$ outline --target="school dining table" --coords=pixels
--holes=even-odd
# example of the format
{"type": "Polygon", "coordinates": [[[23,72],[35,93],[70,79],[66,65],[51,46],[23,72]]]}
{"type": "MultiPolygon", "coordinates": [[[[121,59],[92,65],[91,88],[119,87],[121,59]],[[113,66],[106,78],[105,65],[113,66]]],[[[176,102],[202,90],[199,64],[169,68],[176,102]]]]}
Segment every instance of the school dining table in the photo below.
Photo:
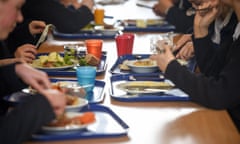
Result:
{"type": "MultiPolygon", "coordinates": [[[[126,135],[117,137],[99,138],[76,139],[52,141],[27,141],[26,144],[97,144],[165,144],[240,144],[240,136],[229,115],[226,110],[215,110],[209,109],[189,101],[168,101],[160,102],[162,101],[150,102],[123,102],[112,99],[109,93],[110,82],[109,78],[111,74],[109,70],[116,60],[117,56],[116,44],[114,39],[104,40],[103,45],[103,51],[107,51],[107,67],[106,72],[96,77],[97,79],[106,83],[104,94],[104,99],[100,104],[108,107],[118,115],[129,127],[126,135]]],[[[150,9],[135,6],[136,0],[129,0],[119,6],[113,5],[105,6],[106,14],[114,16],[118,16],[122,18],[131,15],[131,17],[137,16],[145,18],[157,18],[150,9]],[[131,9],[132,14],[123,13],[120,15],[122,10],[131,9]],[[124,7],[127,9],[120,9],[120,7],[124,7]]],[[[150,54],[150,43],[149,39],[154,35],[158,35],[160,33],[138,32],[135,35],[133,54],[150,54]]],[[[62,45],[71,43],[73,44],[85,42],[81,39],[68,40],[60,39],[55,39],[50,35],[45,43],[40,47],[39,52],[62,51],[62,45]]],[[[76,79],[74,76],[70,78],[76,79]]]]}

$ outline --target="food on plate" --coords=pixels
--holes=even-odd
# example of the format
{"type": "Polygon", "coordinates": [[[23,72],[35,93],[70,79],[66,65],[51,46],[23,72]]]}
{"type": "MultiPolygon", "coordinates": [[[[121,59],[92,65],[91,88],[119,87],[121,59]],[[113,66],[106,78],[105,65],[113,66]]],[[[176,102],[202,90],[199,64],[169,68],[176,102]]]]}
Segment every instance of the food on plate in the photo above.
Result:
{"type": "Polygon", "coordinates": [[[121,31],[125,28],[123,26],[119,26],[107,25],[97,25],[99,26],[95,26],[94,28],[96,32],[99,32],[105,35],[115,35],[120,31],[121,31]]]}
{"type": "Polygon", "coordinates": [[[72,118],[75,120],[79,120],[82,124],[86,124],[91,123],[95,121],[95,114],[92,112],[86,112],[82,115],[77,117],[72,118]]]}
{"type": "Polygon", "coordinates": [[[142,28],[146,28],[147,26],[147,21],[142,19],[138,19],[137,21],[136,19],[136,27],[142,28]]]}
{"type": "Polygon", "coordinates": [[[87,54],[85,57],[85,60],[87,64],[92,66],[96,66],[100,63],[100,59],[91,54],[87,54]]]}
{"type": "Polygon", "coordinates": [[[45,55],[39,56],[40,64],[44,67],[56,67],[65,65],[65,63],[63,57],[61,56],[56,52],[52,52],[47,55],[45,55]]]}
{"type": "Polygon", "coordinates": [[[167,22],[162,19],[147,19],[147,24],[148,26],[153,25],[159,25],[164,24],[167,22]]]}
{"type": "MultiPolygon", "coordinates": [[[[86,31],[87,30],[93,30],[96,26],[93,24],[89,24],[87,25],[83,28],[81,30],[85,31],[84,30],[86,31]]],[[[103,29],[112,29],[115,27],[113,25],[107,24],[102,25],[104,26],[99,26],[99,25],[96,27],[103,29]]]]}
{"type": "Polygon", "coordinates": [[[173,87],[174,86],[169,83],[162,81],[163,82],[148,81],[134,81],[132,82],[128,82],[123,85],[127,88],[134,87],[144,87],[155,88],[164,89],[168,89],[173,87]]]}
{"type": "Polygon", "coordinates": [[[38,67],[44,67],[48,68],[61,67],[66,66],[73,65],[74,61],[73,63],[72,59],[67,59],[59,54],[58,52],[51,52],[51,53],[44,55],[40,55],[37,59],[33,61],[32,65],[38,67]]]}
{"type": "Polygon", "coordinates": [[[88,24],[84,27],[80,30],[82,31],[89,31],[93,30],[93,29],[95,25],[91,23],[88,24]]]}
{"type": "Polygon", "coordinates": [[[162,81],[161,82],[151,81],[131,81],[129,82],[121,83],[116,86],[118,88],[127,92],[132,93],[148,93],[157,92],[161,92],[172,89],[174,85],[170,83],[162,81]]]}
{"type": "Polygon", "coordinates": [[[97,66],[100,62],[101,60],[100,59],[96,57],[91,54],[79,54],[79,52],[75,46],[71,47],[72,46],[65,46],[64,58],[66,61],[70,61],[68,60],[69,58],[72,62],[73,60],[78,63],[79,66],[89,66],[87,65],[93,66],[97,66]],[[75,60],[76,59],[78,60],[75,60]]]}
{"type": "Polygon", "coordinates": [[[132,60],[127,63],[127,65],[131,70],[132,72],[139,73],[152,73],[158,71],[159,71],[159,69],[157,65],[157,62],[149,59],[143,59],[139,60],[132,60]]]}
{"type": "Polygon", "coordinates": [[[129,70],[131,69],[127,66],[128,60],[124,60],[120,65],[119,63],[119,69],[122,70],[129,70]]]}
{"type": "Polygon", "coordinates": [[[79,104],[79,100],[78,97],[66,94],[65,97],[66,95],[66,105],[78,105],[79,104]]]}
{"type": "Polygon", "coordinates": [[[105,24],[104,27],[104,29],[114,29],[114,26],[113,25],[105,24]]]}
{"type": "Polygon", "coordinates": [[[137,66],[156,66],[156,62],[152,60],[148,59],[144,59],[142,60],[137,60],[132,63],[132,65],[137,66]]]}
{"type": "Polygon", "coordinates": [[[70,105],[68,106],[74,105],[78,105],[80,103],[79,98],[80,97],[85,97],[86,95],[85,89],[78,86],[72,85],[75,84],[70,82],[64,81],[60,81],[52,84],[52,88],[60,91],[64,91],[67,93],[65,94],[66,100],[66,105],[70,105]]]}
{"type": "Polygon", "coordinates": [[[83,125],[92,123],[96,120],[95,115],[93,112],[85,112],[80,115],[75,116],[71,117],[68,117],[65,113],[57,118],[57,119],[48,124],[47,126],[54,127],[62,127],[72,125],[83,125]]]}
{"type": "Polygon", "coordinates": [[[166,24],[167,22],[163,20],[165,19],[126,19],[128,20],[124,20],[125,25],[136,25],[138,27],[144,27],[142,28],[149,26],[159,25],[166,24]]]}
{"type": "Polygon", "coordinates": [[[140,60],[125,60],[120,64],[119,65],[119,69],[122,70],[131,70],[131,67],[136,67],[134,68],[139,67],[154,67],[158,68],[157,67],[156,61],[155,61],[148,59],[142,59],[140,60]]]}

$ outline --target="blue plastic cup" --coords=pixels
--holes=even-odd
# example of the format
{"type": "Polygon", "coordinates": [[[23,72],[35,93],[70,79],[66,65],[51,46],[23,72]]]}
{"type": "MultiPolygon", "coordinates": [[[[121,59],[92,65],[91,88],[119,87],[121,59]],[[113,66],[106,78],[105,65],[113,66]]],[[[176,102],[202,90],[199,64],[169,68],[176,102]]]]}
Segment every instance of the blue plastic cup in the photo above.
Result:
{"type": "Polygon", "coordinates": [[[77,68],[76,73],[78,82],[80,86],[81,86],[85,89],[87,94],[90,93],[92,93],[93,89],[95,85],[96,71],[96,67],[90,66],[80,66],[78,67],[77,68]]]}

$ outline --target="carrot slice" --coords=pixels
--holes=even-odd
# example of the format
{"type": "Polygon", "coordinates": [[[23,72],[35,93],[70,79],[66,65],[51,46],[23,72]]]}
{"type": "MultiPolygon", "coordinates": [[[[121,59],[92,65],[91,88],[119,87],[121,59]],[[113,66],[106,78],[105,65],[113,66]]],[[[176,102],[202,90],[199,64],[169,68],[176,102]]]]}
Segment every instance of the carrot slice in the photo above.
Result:
{"type": "Polygon", "coordinates": [[[95,114],[92,112],[85,112],[80,118],[80,120],[82,124],[86,124],[91,123],[95,121],[95,114]]]}
{"type": "Polygon", "coordinates": [[[92,112],[87,112],[83,113],[81,116],[77,116],[72,118],[72,122],[76,124],[87,124],[91,123],[95,121],[95,114],[92,112]]]}

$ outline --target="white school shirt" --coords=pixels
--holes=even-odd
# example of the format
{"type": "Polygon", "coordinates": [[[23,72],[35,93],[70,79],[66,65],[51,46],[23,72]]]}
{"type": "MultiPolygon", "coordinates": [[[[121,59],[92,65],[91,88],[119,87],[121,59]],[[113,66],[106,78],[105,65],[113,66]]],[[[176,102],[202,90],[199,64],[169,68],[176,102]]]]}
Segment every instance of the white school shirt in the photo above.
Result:
{"type": "Polygon", "coordinates": [[[236,25],[235,31],[233,35],[233,39],[234,41],[237,40],[238,36],[239,38],[240,32],[240,22],[238,22],[237,27],[236,25]]]}
{"type": "Polygon", "coordinates": [[[217,44],[220,44],[221,39],[221,35],[220,33],[221,31],[229,22],[233,13],[233,10],[230,10],[224,20],[222,20],[218,18],[215,20],[214,25],[214,33],[212,37],[212,41],[217,44]]]}

